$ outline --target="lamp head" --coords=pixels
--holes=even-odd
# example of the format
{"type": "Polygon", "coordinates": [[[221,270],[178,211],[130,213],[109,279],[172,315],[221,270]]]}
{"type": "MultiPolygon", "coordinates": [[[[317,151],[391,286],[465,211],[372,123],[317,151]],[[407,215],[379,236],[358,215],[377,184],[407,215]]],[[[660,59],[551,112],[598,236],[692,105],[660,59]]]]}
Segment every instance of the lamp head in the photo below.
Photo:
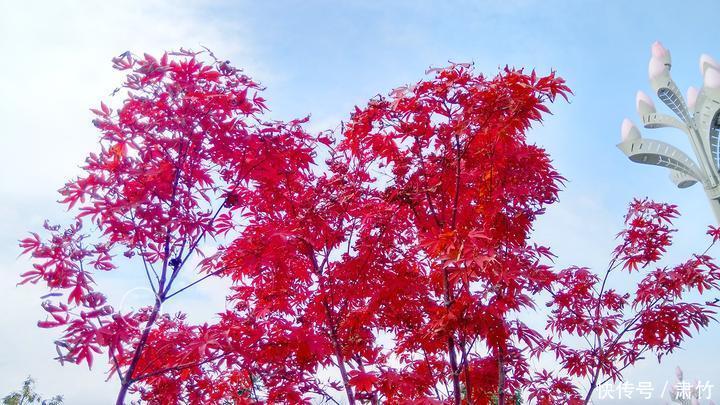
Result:
{"type": "Polygon", "coordinates": [[[657,41],[651,45],[651,50],[652,58],[656,58],[660,60],[662,64],[666,65],[669,71],[671,67],[671,55],[669,50],[663,46],[661,42],[657,41]]]}
{"type": "Polygon", "coordinates": [[[708,65],[705,70],[703,80],[703,85],[707,88],[716,90],[720,89],[720,70],[711,65],[708,65]]]}
{"type": "Polygon", "coordinates": [[[687,91],[686,95],[687,99],[687,103],[688,107],[691,111],[692,112],[695,108],[697,100],[699,94],[699,90],[696,88],[692,86],[690,86],[687,91]]]}
{"type": "Polygon", "coordinates": [[[656,112],[656,108],[653,101],[647,94],[642,91],[638,91],[636,95],[636,109],[639,115],[642,116],[649,114],[652,114],[656,112]]]}
{"type": "Polygon", "coordinates": [[[628,142],[637,140],[641,138],[641,135],[637,127],[633,124],[631,120],[625,118],[622,123],[621,128],[621,136],[622,142],[628,142]]]}
{"type": "Polygon", "coordinates": [[[710,55],[706,54],[702,54],[700,57],[699,64],[701,75],[704,75],[707,68],[712,67],[713,67],[718,70],[720,70],[720,64],[713,58],[710,55]]]}
{"type": "Polygon", "coordinates": [[[648,74],[651,81],[653,81],[669,73],[668,67],[661,58],[653,56],[650,60],[648,67],[648,74]]]}

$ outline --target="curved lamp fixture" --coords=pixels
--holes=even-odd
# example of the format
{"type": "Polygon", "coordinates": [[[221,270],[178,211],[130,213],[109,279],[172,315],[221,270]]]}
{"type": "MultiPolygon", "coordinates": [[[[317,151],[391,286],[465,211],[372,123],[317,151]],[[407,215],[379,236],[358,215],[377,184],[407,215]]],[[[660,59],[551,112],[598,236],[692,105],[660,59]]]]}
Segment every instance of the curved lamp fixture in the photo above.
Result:
{"type": "Polygon", "coordinates": [[[698,183],[702,184],[709,199],[717,221],[720,222],[720,64],[711,57],[704,54],[700,57],[700,69],[703,76],[703,87],[699,89],[690,86],[685,99],[670,76],[671,64],[671,54],[659,41],[651,45],[651,57],[648,67],[648,72],[652,89],[659,99],[674,113],[676,117],[658,113],[652,99],[642,91],[638,91],[636,98],[636,108],[645,128],[655,128],[672,127],[680,130],[686,134],[691,144],[695,157],[691,157],[668,143],[642,137],[637,127],[628,119],[624,120],[621,128],[622,142],[616,146],[633,162],[664,167],[670,170],[670,179],[680,188],[686,188],[698,183]]]}

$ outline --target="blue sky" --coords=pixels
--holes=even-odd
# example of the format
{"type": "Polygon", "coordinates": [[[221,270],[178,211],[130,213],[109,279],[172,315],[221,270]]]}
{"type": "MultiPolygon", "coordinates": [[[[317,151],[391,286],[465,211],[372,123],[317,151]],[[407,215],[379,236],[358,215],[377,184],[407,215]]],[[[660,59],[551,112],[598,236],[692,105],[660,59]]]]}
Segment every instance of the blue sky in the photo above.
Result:
{"type": "MultiPolygon", "coordinates": [[[[125,51],[158,53],[164,49],[207,46],[265,84],[272,114],[279,119],[312,114],[311,129],[335,128],[357,104],[400,85],[420,80],[428,66],[444,66],[448,61],[475,62],[476,69],[492,76],[504,64],[535,69],[544,74],[555,68],[575,92],[569,104],[562,101],[552,107],[554,114],[532,131],[531,139],[547,148],[560,172],[569,179],[559,201],[538,224],[536,239],[551,246],[559,257],[557,265],[580,264],[603,268],[627,203],[636,196],[677,203],[684,215],[677,223],[679,235],[667,262],[672,264],[705,247],[704,230],[714,220],[701,189],[676,190],[662,169],[632,164],[615,148],[622,118],[636,119],[634,97],[637,89],[649,90],[647,71],[650,43],[660,39],[673,53],[673,76],[681,89],[702,84],[697,61],[701,52],[720,56],[719,2],[693,2],[692,7],[673,1],[634,2],[606,1],[377,1],[172,2],[0,1],[0,120],[4,125],[0,137],[0,288],[6,307],[0,314],[0,394],[11,390],[28,374],[36,376],[44,393],[65,393],[70,404],[98,403],[113,397],[114,382],[104,383],[103,369],[62,368],[53,361],[52,334],[35,327],[42,292],[13,286],[28,261],[17,258],[16,240],[28,229],[37,229],[45,218],[64,219],[53,192],[78,171],[77,167],[97,143],[88,108],[102,100],[118,102],[107,96],[121,79],[110,67],[110,58],[125,51]]],[[[629,381],[653,381],[658,390],[672,376],[675,365],[682,365],[688,377],[720,381],[719,354],[720,327],[714,326],[658,367],[651,358],[628,373],[629,381]]],[[[222,308],[221,285],[198,290],[181,308],[201,317],[222,308]]],[[[121,274],[107,281],[109,292],[121,296],[139,283],[131,276],[121,274]]],[[[644,131],[644,135],[669,141],[687,150],[687,143],[678,132],[644,131]]]]}

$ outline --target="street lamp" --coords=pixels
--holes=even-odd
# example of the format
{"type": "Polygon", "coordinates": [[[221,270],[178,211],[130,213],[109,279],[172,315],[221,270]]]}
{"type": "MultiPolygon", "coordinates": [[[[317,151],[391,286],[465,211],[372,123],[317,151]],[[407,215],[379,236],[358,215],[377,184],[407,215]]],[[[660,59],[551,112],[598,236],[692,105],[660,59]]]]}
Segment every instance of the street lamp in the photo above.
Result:
{"type": "Polygon", "coordinates": [[[645,128],[655,128],[670,127],[678,129],[686,134],[691,143],[695,159],[668,143],[642,137],[637,127],[628,119],[624,120],[621,128],[622,142],[616,146],[633,162],[660,166],[670,169],[670,179],[680,188],[687,188],[699,182],[703,185],[717,221],[720,222],[720,65],[708,55],[701,55],[700,60],[700,69],[703,76],[703,87],[699,90],[693,87],[688,88],[686,101],[670,76],[671,60],[670,52],[658,41],[651,46],[652,54],[648,68],[651,86],[659,99],[671,109],[677,118],[657,112],[652,99],[641,91],[637,91],[636,106],[645,128]]]}

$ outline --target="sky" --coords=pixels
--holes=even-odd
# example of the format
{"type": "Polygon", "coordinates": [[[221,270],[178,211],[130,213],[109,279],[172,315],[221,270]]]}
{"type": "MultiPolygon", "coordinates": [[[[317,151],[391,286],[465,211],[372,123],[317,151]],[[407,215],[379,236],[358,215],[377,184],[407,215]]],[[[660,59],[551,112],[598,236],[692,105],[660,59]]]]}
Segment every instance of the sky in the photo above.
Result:
{"type": "MultiPolygon", "coordinates": [[[[651,94],[646,72],[651,43],[659,39],[673,54],[673,77],[681,89],[702,84],[697,62],[701,53],[720,55],[719,2],[698,0],[690,6],[677,1],[563,1],[543,0],[465,1],[140,1],[0,1],[0,290],[3,308],[0,313],[0,396],[19,386],[26,375],[35,377],[42,394],[64,394],[68,404],[110,403],[116,393],[117,381],[107,381],[103,367],[62,367],[53,360],[55,332],[36,328],[36,321],[44,316],[39,304],[44,290],[15,286],[29,262],[18,255],[17,241],[29,230],[38,229],[45,218],[57,221],[67,219],[54,192],[76,173],[87,154],[97,148],[97,136],[89,109],[103,100],[111,104],[120,102],[109,95],[122,79],[111,68],[110,59],[124,51],[158,53],[168,49],[210,47],[221,59],[228,59],[267,87],[266,95],[274,118],[287,119],[311,114],[310,130],[335,129],[356,105],[361,105],[374,95],[423,78],[426,68],[456,62],[474,62],[476,70],[492,76],[504,65],[536,69],[540,74],[556,70],[575,92],[569,103],[560,101],[551,107],[554,114],[531,130],[530,139],[548,149],[556,167],[567,180],[559,200],[537,224],[534,240],[551,247],[558,256],[556,266],[585,265],[601,271],[606,264],[628,202],[639,196],[677,204],[683,216],[677,221],[678,235],[665,263],[675,264],[706,247],[705,229],[715,222],[701,187],[678,191],[661,168],[631,164],[617,148],[620,124],[626,116],[639,123],[635,110],[635,93],[639,88],[651,94]]],[[[651,382],[656,390],[652,400],[596,400],[598,404],[633,403],[666,403],[659,396],[665,382],[672,382],[676,365],[684,368],[686,377],[717,384],[715,399],[720,396],[720,327],[714,324],[674,354],[663,359],[661,366],[651,357],[626,372],[629,383],[651,382]]],[[[168,310],[184,310],[197,320],[223,309],[223,284],[208,283],[168,310]]],[[[149,295],[131,270],[104,279],[104,288],[120,307],[149,301],[149,295]]],[[[644,135],[671,142],[688,151],[687,139],[669,130],[643,130],[644,135]]],[[[627,289],[631,280],[619,277],[614,283],[627,289]]]]}

